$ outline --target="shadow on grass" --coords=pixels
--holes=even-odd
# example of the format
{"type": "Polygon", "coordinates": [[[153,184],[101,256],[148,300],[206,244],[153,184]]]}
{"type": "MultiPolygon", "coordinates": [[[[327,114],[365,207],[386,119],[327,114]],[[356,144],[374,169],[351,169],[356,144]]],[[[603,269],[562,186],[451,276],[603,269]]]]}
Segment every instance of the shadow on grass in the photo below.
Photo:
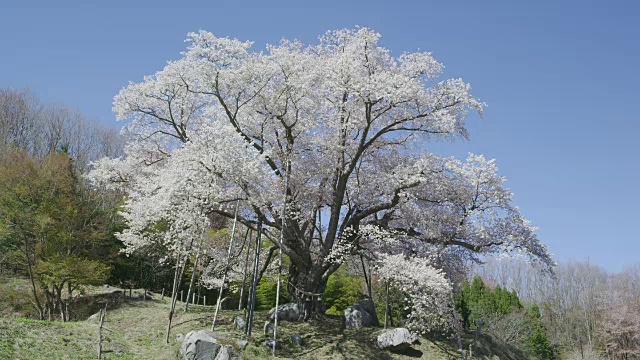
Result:
{"type": "Polygon", "coordinates": [[[410,347],[409,348],[397,350],[391,350],[392,353],[407,356],[407,357],[420,358],[425,354],[421,351],[410,347]]]}
{"type": "MultiPolygon", "coordinates": [[[[278,329],[279,337],[283,344],[282,349],[278,351],[278,357],[298,359],[371,359],[389,360],[393,358],[390,353],[380,350],[376,347],[374,334],[379,328],[367,328],[355,330],[345,330],[343,326],[343,320],[341,316],[323,315],[306,322],[282,322],[278,329]],[[302,347],[294,344],[289,340],[295,335],[302,337],[304,343],[302,347]]],[[[263,336],[258,342],[266,340],[267,336],[263,336]]],[[[262,314],[257,317],[262,320],[262,314]]]]}
{"type": "Polygon", "coordinates": [[[505,343],[488,335],[484,334],[479,336],[476,342],[471,336],[467,340],[467,344],[472,344],[473,352],[474,356],[481,357],[488,357],[497,356],[503,360],[513,360],[528,359],[531,357],[520,349],[505,343]]]}

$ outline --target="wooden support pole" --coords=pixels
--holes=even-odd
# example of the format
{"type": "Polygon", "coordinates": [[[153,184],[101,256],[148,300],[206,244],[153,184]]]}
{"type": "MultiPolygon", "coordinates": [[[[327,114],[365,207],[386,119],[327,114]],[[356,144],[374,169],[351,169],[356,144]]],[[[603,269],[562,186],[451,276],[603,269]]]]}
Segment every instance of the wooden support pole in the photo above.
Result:
{"type": "Polygon", "coordinates": [[[98,360],[102,359],[102,331],[104,320],[105,314],[106,316],[106,307],[105,305],[105,309],[101,309],[100,312],[99,319],[98,340],[98,344],[97,348],[98,354],[98,360]]]}
{"type": "Polygon", "coordinates": [[[233,244],[237,222],[239,206],[239,199],[236,203],[235,213],[232,228],[229,245],[228,249],[227,260],[224,270],[222,281],[219,291],[216,307],[214,314],[214,318],[212,324],[211,331],[214,331],[216,323],[217,317],[220,307],[225,283],[229,267],[229,264],[231,260],[231,256],[233,244]]]}
{"type": "Polygon", "coordinates": [[[282,245],[285,239],[286,219],[287,198],[287,194],[289,185],[289,170],[290,164],[288,160],[286,163],[286,169],[287,173],[285,179],[283,202],[282,212],[281,217],[281,233],[279,245],[278,270],[277,279],[276,300],[275,307],[274,320],[273,337],[272,356],[275,356],[276,344],[277,339],[278,317],[279,298],[280,292],[280,284],[282,269],[282,245]]]}
{"type": "Polygon", "coordinates": [[[389,279],[387,279],[386,282],[386,286],[385,305],[385,312],[384,325],[384,329],[388,328],[387,327],[387,323],[389,312],[389,279]]]}
{"type": "Polygon", "coordinates": [[[258,219],[257,229],[256,244],[255,252],[254,265],[253,280],[251,288],[251,298],[246,331],[249,338],[251,335],[253,324],[253,318],[255,310],[256,295],[256,291],[258,279],[259,265],[259,258],[261,246],[262,220],[258,219]]]}
{"type": "Polygon", "coordinates": [[[187,294],[184,310],[186,313],[188,310],[189,300],[189,296],[192,292],[193,285],[197,268],[197,264],[198,264],[201,252],[202,245],[204,240],[204,229],[201,236],[201,238],[199,241],[196,256],[194,263],[191,277],[187,294]]]}
{"type": "Polygon", "coordinates": [[[238,310],[241,310],[242,308],[244,296],[244,292],[246,283],[247,275],[247,271],[249,255],[251,248],[251,241],[252,229],[249,228],[247,231],[247,234],[245,234],[245,241],[247,237],[248,234],[248,240],[245,258],[243,273],[243,278],[241,286],[239,302],[238,306],[238,310]]]}
{"type": "MultiPolygon", "coordinates": [[[[186,263],[179,252],[176,261],[173,283],[171,295],[171,301],[170,308],[167,325],[165,337],[165,343],[169,344],[169,338],[173,317],[175,310],[175,306],[177,301],[178,291],[184,271],[186,263]]],[[[180,247],[180,251],[183,251],[184,242],[180,247]]]]}

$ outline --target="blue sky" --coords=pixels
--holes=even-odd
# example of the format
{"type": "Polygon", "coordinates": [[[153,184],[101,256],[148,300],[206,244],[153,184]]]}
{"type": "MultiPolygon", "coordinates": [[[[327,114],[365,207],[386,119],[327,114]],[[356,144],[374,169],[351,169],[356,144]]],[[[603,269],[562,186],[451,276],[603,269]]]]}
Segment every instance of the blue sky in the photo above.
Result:
{"type": "Polygon", "coordinates": [[[179,58],[186,32],[204,29],[219,35],[254,41],[257,50],[284,37],[310,42],[327,30],[358,25],[370,27],[382,33],[382,44],[396,54],[417,49],[431,51],[446,67],[446,77],[461,77],[473,85],[473,93],[489,105],[483,119],[470,118],[470,142],[428,145],[438,154],[463,157],[468,152],[481,153],[496,159],[523,212],[540,228],[539,234],[559,260],[588,259],[612,271],[639,262],[640,246],[637,227],[640,200],[637,139],[640,126],[638,111],[640,74],[640,3],[629,1],[417,1],[313,1],[270,2],[191,1],[185,6],[176,1],[103,1],[99,7],[86,1],[5,1],[0,4],[0,87],[30,88],[46,101],[70,105],[109,126],[119,127],[111,113],[111,100],[120,88],[162,68],[166,61],[179,58]]]}

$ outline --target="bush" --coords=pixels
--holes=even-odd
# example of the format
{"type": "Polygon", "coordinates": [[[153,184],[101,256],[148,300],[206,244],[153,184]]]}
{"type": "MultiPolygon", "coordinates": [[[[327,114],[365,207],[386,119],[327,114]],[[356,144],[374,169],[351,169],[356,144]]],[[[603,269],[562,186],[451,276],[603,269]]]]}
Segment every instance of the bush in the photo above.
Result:
{"type": "Polygon", "coordinates": [[[530,327],[532,330],[531,334],[526,341],[526,348],[541,359],[547,359],[551,360],[555,358],[544,328],[541,322],[540,310],[538,306],[534,304],[529,309],[527,316],[529,317],[530,327]]]}
{"type": "Polygon", "coordinates": [[[554,359],[554,355],[540,318],[540,311],[538,306],[534,304],[525,310],[515,291],[509,291],[498,286],[494,290],[484,284],[480,277],[476,276],[471,283],[464,282],[456,298],[456,309],[464,321],[465,327],[469,329],[474,329],[479,326],[484,326],[485,330],[505,342],[517,345],[529,352],[532,358],[543,359],[554,359]]]}
{"type": "MultiPolygon", "coordinates": [[[[273,308],[276,302],[277,282],[277,278],[264,276],[257,285],[256,294],[256,309],[261,310],[269,310],[273,308]]],[[[287,277],[283,276],[281,278],[279,303],[282,304],[290,302],[291,300],[288,295],[286,287],[287,281],[287,277]]]]}
{"type": "Polygon", "coordinates": [[[343,315],[344,310],[362,298],[362,296],[359,290],[361,287],[363,279],[359,277],[350,275],[341,268],[330,276],[324,293],[325,301],[325,305],[327,309],[326,313],[332,315],[343,315]]]}
{"type": "MultiPolygon", "coordinates": [[[[33,296],[29,281],[27,278],[17,277],[10,277],[0,276],[0,317],[38,317],[38,313],[36,307],[32,302],[33,296]]],[[[39,295],[42,299],[43,294],[39,293],[39,295]]]]}

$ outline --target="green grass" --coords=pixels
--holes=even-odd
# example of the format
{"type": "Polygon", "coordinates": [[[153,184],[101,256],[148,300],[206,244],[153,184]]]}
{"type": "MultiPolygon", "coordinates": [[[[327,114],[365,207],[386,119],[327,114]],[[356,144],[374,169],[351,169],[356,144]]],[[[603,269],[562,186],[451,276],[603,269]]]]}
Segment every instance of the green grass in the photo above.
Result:
{"type": "Polygon", "coordinates": [[[42,359],[46,358],[57,359],[75,359],[94,358],[96,352],[92,351],[90,334],[82,330],[82,324],[74,323],[63,323],[51,322],[20,318],[0,319],[0,338],[4,340],[0,341],[0,358],[7,359],[42,359]]]}
{"type": "MultiPolygon", "coordinates": [[[[210,327],[214,307],[192,306],[187,314],[182,311],[183,304],[179,302],[169,343],[163,342],[169,306],[169,299],[160,300],[160,295],[154,294],[154,300],[127,300],[111,305],[106,313],[103,347],[103,359],[176,359],[180,344],[175,339],[177,334],[210,327]]],[[[380,329],[343,330],[340,316],[327,316],[310,322],[300,323],[282,322],[279,328],[279,335],[284,347],[278,351],[278,358],[311,360],[340,359],[393,359],[404,360],[420,358],[434,360],[459,359],[453,339],[429,339],[421,338],[413,353],[404,355],[378,350],[375,346],[375,333],[380,329]],[[289,343],[291,335],[300,335],[304,341],[304,346],[300,347],[289,343]]],[[[41,321],[17,317],[0,317],[0,359],[95,359],[97,355],[97,341],[98,325],[87,321],[77,321],[66,323],[55,321],[41,321]]],[[[525,355],[506,345],[484,336],[475,343],[472,338],[465,338],[465,350],[472,344],[474,358],[510,360],[527,359],[525,355]]],[[[258,312],[255,318],[254,336],[243,354],[243,359],[261,359],[270,358],[270,351],[262,345],[266,339],[262,331],[267,312],[258,312]]],[[[242,312],[225,310],[219,315],[216,330],[230,339],[242,338],[242,334],[233,328],[232,319],[242,312]]],[[[92,297],[99,293],[99,289],[92,289],[92,297]]],[[[104,296],[95,298],[104,300],[104,296]]]]}
{"type": "Polygon", "coordinates": [[[27,278],[21,277],[16,277],[0,276],[0,317],[37,317],[38,313],[35,307],[31,301],[32,297],[31,288],[30,284],[27,278]]]}

